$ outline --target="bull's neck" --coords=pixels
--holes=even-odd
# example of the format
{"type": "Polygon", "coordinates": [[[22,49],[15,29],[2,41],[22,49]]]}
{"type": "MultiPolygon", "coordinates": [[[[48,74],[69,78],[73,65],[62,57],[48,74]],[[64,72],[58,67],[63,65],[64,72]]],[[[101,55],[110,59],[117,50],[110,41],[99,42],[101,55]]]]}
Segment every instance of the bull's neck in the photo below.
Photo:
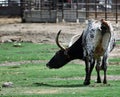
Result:
{"type": "Polygon", "coordinates": [[[71,58],[71,60],[76,59],[83,59],[83,52],[82,39],[82,34],[79,39],[68,49],[68,53],[71,58]]]}

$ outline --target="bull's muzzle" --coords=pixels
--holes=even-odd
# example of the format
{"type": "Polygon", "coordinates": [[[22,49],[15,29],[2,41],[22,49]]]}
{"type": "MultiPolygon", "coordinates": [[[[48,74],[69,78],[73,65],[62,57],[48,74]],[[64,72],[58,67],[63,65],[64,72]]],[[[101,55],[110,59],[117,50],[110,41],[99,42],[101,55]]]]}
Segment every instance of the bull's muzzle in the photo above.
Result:
{"type": "Polygon", "coordinates": [[[51,69],[49,62],[48,64],[47,62],[46,67],[49,67],[47,68],[51,69]]]}

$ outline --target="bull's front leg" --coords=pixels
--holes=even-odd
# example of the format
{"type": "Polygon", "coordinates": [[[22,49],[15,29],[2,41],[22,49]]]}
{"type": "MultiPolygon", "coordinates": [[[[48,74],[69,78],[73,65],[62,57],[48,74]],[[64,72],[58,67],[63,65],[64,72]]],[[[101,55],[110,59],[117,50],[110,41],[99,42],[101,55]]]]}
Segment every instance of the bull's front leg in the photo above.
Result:
{"type": "Polygon", "coordinates": [[[98,59],[97,62],[96,66],[97,76],[97,83],[101,83],[100,71],[101,67],[100,68],[101,59],[98,59]]]}

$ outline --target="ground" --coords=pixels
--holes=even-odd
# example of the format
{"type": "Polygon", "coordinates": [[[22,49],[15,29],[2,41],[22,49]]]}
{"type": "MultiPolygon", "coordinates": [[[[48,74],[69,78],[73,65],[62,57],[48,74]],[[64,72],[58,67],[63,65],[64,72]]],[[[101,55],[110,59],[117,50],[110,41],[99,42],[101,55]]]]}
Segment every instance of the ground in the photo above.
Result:
{"type": "MultiPolygon", "coordinates": [[[[86,25],[85,23],[53,23],[20,23],[21,20],[18,18],[13,19],[5,18],[1,18],[0,21],[0,41],[5,41],[10,38],[17,37],[21,37],[22,42],[23,41],[37,43],[44,43],[55,44],[55,39],[56,35],[59,30],[62,30],[62,34],[60,38],[60,42],[65,45],[69,45],[68,44],[72,36],[76,34],[81,34],[86,25]]],[[[119,58],[120,58],[120,45],[116,45],[115,49],[110,53],[110,57],[119,58]]],[[[117,24],[116,25],[114,21],[113,24],[115,32],[116,39],[120,39],[120,23],[117,24]]],[[[16,65],[28,63],[31,63],[31,61],[21,61],[23,62],[9,62],[0,64],[0,66],[4,65],[16,65]]],[[[120,76],[114,76],[110,75],[112,76],[108,76],[108,79],[111,80],[120,80],[120,76]]],[[[44,60],[40,60],[38,61],[32,61],[34,63],[40,62],[44,60]]],[[[92,76],[94,80],[97,77],[92,76]]],[[[116,63],[119,65],[120,65],[120,62],[116,63]]],[[[110,64],[114,64],[113,61],[112,63],[108,63],[110,64]]],[[[78,61],[81,62],[84,64],[82,61],[78,61]]],[[[53,91],[51,92],[55,92],[57,91],[53,91]]],[[[43,93],[45,92],[44,90],[43,93]]]]}
{"type": "MultiPolygon", "coordinates": [[[[56,35],[59,30],[62,30],[62,33],[60,38],[60,42],[65,45],[69,45],[68,44],[72,36],[76,34],[81,34],[86,25],[86,23],[19,23],[22,21],[18,18],[0,18],[0,41],[5,41],[11,38],[20,37],[21,37],[22,42],[23,41],[37,43],[44,43],[55,44],[55,39],[56,35]]],[[[113,25],[116,38],[116,39],[120,39],[120,23],[116,24],[115,22],[112,22],[113,25]]],[[[116,57],[116,58],[120,57],[120,45],[116,45],[116,47],[112,52],[111,54],[110,52],[110,57],[116,57]]],[[[120,64],[119,62],[118,64],[120,64]]]]}

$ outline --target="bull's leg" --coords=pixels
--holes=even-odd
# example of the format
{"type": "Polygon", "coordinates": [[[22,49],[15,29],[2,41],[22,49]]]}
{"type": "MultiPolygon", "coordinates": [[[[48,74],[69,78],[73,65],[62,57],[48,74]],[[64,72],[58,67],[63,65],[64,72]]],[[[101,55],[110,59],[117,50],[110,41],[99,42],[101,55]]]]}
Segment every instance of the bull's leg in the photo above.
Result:
{"type": "Polygon", "coordinates": [[[103,83],[106,84],[107,84],[106,71],[107,73],[107,55],[104,55],[102,61],[102,63],[101,68],[102,68],[104,72],[104,76],[103,83]]]}
{"type": "Polygon", "coordinates": [[[106,84],[107,84],[107,79],[106,75],[107,69],[107,65],[104,69],[104,78],[103,83],[106,84]]]}
{"type": "MultiPolygon", "coordinates": [[[[93,70],[95,64],[95,60],[91,60],[89,64],[89,65],[88,69],[89,68],[88,72],[88,76],[86,76],[86,78],[84,84],[85,85],[89,85],[90,83],[91,78],[91,74],[93,70]],[[86,81],[86,84],[85,83],[86,81]]],[[[87,72],[86,74],[87,75],[87,72]]]]}
{"type": "Polygon", "coordinates": [[[96,66],[97,76],[97,83],[101,83],[100,70],[100,65],[101,59],[98,59],[97,62],[96,66]]]}
{"type": "Polygon", "coordinates": [[[91,79],[91,74],[93,70],[95,64],[95,60],[91,60],[90,64],[89,77],[89,83],[91,79]]]}
{"type": "Polygon", "coordinates": [[[86,58],[85,61],[85,66],[86,76],[84,81],[84,85],[89,85],[90,83],[90,74],[91,76],[90,72],[91,70],[91,73],[94,66],[93,67],[92,66],[90,70],[90,63],[88,58],[86,58]]]}
{"type": "Polygon", "coordinates": [[[89,85],[90,83],[90,77],[89,73],[90,69],[90,65],[88,60],[85,60],[85,66],[86,76],[84,81],[84,85],[89,85]]]}
{"type": "Polygon", "coordinates": [[[90,65],[90,76],[91,78],[91,74],[95,64],[95,60],[93,60],[90,65]]]}

